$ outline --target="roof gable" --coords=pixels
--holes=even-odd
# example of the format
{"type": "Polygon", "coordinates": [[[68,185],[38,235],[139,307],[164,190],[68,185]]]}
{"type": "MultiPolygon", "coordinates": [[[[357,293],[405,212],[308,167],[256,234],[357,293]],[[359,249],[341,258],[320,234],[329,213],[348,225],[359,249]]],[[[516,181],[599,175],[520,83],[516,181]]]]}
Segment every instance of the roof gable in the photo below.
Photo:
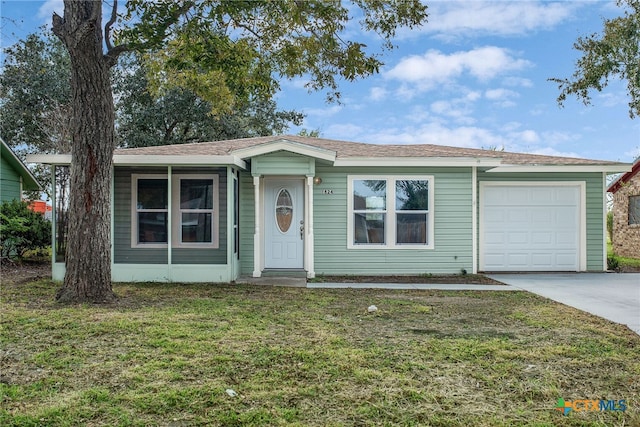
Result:
{"type": "Polygon", "coordinates": [[[607,189],[607,192],[615,193],[626,183],[630,182],[640,171],[640,157],[638,157],[632,165],[631,170],[621,175],[612,182],[607,189]]]}
{"type": "Polygon", "coordinates": [[[38,182],[31,172],[4,141],[5,140],[0,139],[0,155],[17,173],[22,179],[23,190],[38,190],[41,188],[38,182]]]}

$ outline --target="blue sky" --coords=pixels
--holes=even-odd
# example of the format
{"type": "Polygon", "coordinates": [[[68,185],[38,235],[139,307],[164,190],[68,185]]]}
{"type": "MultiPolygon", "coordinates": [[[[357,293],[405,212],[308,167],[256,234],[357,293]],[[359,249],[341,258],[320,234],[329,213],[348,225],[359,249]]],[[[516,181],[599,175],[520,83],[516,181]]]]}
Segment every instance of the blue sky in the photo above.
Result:
{"type": "MultiPolygon", "coordinates": [[[[640,119],[629,119],[625,84],[615,81],[601,93],[593,93],[593,106],[584,106],[579,100],[569,99],[561,109],[556,102],[558,88],[548,77],[570,77],[579,53],[571,48],[577,37],[601,31],[603,19],[622,15],[614,1],[479,1],[461,2],[447,1],[429,1],[429,22],[420,29],[399,32],[394,50],[383,55],[384,66],[378,75],[353,83],[341,82],[342,104],[325,104],[325,93],[307,93],[304,79],[284,81],[278,99],[279,107],[304,112],[307,116],[302,127],[311,130],[318,129],[325,138],[384,144],[426,143],[477,148],[498,147],[513,151],[631,162],[640,155],[640,119]]],[[[62,11],[61,0],[37,1],[11,1],[1,0],[2,47],[10,45],[42,24],[50,23],[52,10],[62,11]]],[[[355,19],[347,30],[348,35],[376,47],[377,40],[371,34],[361,34],[355,19]]],[[[300,128],[292,128],[289,133],[297,133],[300,128]]]]}

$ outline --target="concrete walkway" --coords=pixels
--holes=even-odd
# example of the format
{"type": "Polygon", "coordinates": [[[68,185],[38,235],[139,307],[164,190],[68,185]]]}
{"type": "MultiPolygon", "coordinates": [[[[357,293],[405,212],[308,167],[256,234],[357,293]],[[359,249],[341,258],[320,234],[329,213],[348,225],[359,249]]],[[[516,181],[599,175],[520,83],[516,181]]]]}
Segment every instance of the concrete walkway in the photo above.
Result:
{"type": "Polygon", "coordinates": [[[636,333],[640,335],[640,274],[636,273],[559,273],[557,274],[494,274],[489,277],[517,288],[528,291],[567,305],[627,326],[636,333]]]}

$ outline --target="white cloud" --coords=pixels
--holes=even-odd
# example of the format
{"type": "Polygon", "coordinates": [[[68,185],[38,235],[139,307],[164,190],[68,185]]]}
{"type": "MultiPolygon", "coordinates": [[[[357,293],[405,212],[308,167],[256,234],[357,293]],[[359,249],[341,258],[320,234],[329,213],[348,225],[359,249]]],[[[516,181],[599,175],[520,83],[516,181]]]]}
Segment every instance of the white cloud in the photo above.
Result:
{"type": "Polygon", "coordinates": [[[322,118],[331,117],[337,114],[344,108],[340,105],[333,105],[326,108],[311,108],[303,109],[303,111],[307,116],[322,117],[322,118]]]}
{"type": "Polygon", "coordinates": [[[326,132],[327,134],[336,135],[343,135],[340,139],[351,141],[357,141],[359,135],[363,132],[363,128],[361,126],[350,124],[335,124],[327,127],[326,132]]]}
{"type": "Polygon", "coordinates": [[[504,79],[503,82],[504,85],[514,87],[514,86],[521,87],[533,87],[533,82],[529,79],[519,77],[509,76],[504,79]]]}
{"type": "Polygon", "coordinates": [[[467,36],[491,35],[508,36],[529,34],[540,29],[550,29],[575,16],[576,11],[586,3],[574,2],[505,1],[492,2],[478,1],[459,2],[455,1],[429,2],[429,22],[420,29],[424,33],[434,33],[440,37],[452,39],[467,36]]]}
{"type": "Polygon", "coordinates": [[[382,144],[429,144],[473,148],[480,148],[484,146],[502,146],[506,144],[507,140],[503,137],[487,129],[471,126],[464,126],[453,128],[449,128],[439,123],[433,122],[417,127],[407,127],[403,129],[385,129],[372,133],[368,135],[366,141],[382,144]]]}
{"type": "Polygon", "coordinates": [[[497,89],[491,89],[486,91],[485,94],[486,99],[490,100],[501,107],[506,108],[515,106],[517,104],[512,100],[519,97],[519,93],[506,89],[501,88],[497,89]]]}
{"type": "Polygon", "coordinates": [[[378,101],[383,100],[385,99],[388,93],[386,89],[381,87],[372,87],[370,90],[369,98],[374,101],[378,101]]]}
{"type": "Polygon", "coordinates": [[[55,11],[59,16],[63,16],[64,8],[63,0],[46,0],[40,7],[38,10],[38,18],[44,20],[47,25],[51,23],[52,16],[55,11]]]}
{"type": "Polygon", "coordinates": [[[473,112],[473,104],[481,97],[480,93],[473,91],[460,98],[458,98],[447,100],[441,100],[433,102],[430,107],[431,111],[436,114],[453,120],[458,124],[467,125],[473,125],[477,120],[471,115],[473,112]]]}
{"type": "Polygon", "coordinates": [[[486,81],[509,72],[523,69],[531,65],[529,61],[513,57],[507,49],[491,46],[487,46],[467,51],[461,51],[449,54],[436,50],[429,50],[422,56],[415,55],[404,58],[394,67],[383,75],[387,78],[398,80],[407,83],[415,84],[419,90],[428,90],[444,84],[452,82],[456,79],[467,75],[482,81],[486,81]]]}

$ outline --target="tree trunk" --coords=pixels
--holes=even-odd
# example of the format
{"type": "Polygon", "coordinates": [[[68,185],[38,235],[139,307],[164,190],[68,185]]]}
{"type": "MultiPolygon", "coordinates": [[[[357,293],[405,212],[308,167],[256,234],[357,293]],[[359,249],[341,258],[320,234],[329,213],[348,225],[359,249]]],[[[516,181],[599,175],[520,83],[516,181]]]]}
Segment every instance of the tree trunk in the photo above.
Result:
{"type": "Polygon", "coordinates": [[[58,291],[57,298],[59,302],[86,302],[101,303],[115,300],[111,282],[110,219],[110,185],[112,178],[113,151],[115,146],[114,115],[114,106],[110,82],[111,63],[103,53],[103,37],[101,25],[101,1],[81,0],[64,0],[64,18],[53,15],[53,31],[64,43],[70,54],[71,64],[72,112],[72,135],[69,219],[69,226],[66,255],[66,272],[63,287],[58,291]]]}

